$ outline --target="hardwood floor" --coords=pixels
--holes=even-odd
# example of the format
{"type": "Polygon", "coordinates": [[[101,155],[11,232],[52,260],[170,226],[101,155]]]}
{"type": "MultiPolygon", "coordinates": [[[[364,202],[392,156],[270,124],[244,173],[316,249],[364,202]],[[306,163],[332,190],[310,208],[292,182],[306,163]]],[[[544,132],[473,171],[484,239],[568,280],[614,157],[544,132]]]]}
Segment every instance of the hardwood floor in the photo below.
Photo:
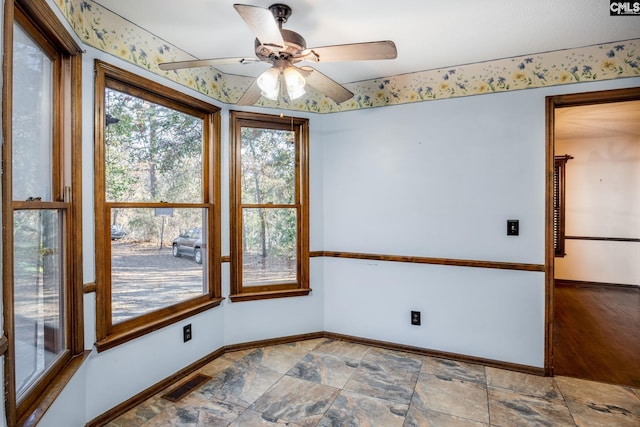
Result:
{"type": "Polygon", "coordinates": [[[640,387],[640,287],[623,287],[582,283],[571,283],[557,280],[555,285],[554,300],[554,374],[636,387],[640,387]]]}

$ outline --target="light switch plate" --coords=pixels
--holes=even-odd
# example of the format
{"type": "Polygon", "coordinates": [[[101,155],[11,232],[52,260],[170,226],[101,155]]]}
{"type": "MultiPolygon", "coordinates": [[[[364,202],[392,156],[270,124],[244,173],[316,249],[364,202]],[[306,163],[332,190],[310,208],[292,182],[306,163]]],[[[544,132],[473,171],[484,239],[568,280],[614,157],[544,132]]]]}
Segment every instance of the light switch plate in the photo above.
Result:
{"type": "Polygon", "coordinates": [[[518,236],[519,234],[519,220],[511,219],[507,221],[507,235],[510,236],[518,236]]]}
{"type": "Polygon", "coordinates": [[[186,342],[192,339],[192,329],[191,324],[190,324],[183,326],[183,342],[186,342]]]}

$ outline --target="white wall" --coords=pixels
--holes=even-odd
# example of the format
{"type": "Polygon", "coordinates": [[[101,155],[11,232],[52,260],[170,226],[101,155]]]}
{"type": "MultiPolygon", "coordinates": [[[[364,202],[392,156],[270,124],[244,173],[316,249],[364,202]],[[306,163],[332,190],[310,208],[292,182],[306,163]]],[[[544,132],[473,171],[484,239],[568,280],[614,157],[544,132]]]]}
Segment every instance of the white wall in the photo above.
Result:
{"type": "MultiPolygon", "coordinates": [[[[582,138],[557,140],[555,150],[557,155],[569,154],[574,157],[566,164],[566,236],[640,238],[640,139],[632,136],[612,136],[604,138],[582,138]]],[[[565,243],[566,256],[555,259],[555,277],[559,279],[621,284],[640,284],[640,243],[629,242],[576,240],[568,239],[565,243]]]]}
{"type": "Polygon", "coordinates": [[[325,250],[333,250],[517,262],[544,263],[544,108],[530,99],[536,99],[535,92],[518,92],[453,99],[331,115],[325,125],[324,159],[324,204],[325,250]],[[506,237],[506,219],[520,219],[520,237],[506,237]]]}
{"type": "Polygon", "coordinates": [[[543,366],[544,337],[543,329],[544,311],[543,273],[409,264],[338,259],[325,260],[325,323],[327,331],[413,346],[533,366],[543,366]],[[421,311],[422,326],[410,326],[410,310],[421,311]]]}
{"type": "MultiPolygon", "coordinates": [[[[578,91],[591,91],[638,85],[638,78],[619,81],[460,98],[332,115],[324,120],[323,222],[325,250],[540,264],[544,264],[545,148],[545,96],[578,91]],[[520,236],[506,236],[506,219],[520,219],[520,236]]],[[[544,273],[337,259],[325,259],[325,329],[332,332],[540,367],[544,366],[544,273]],[[410,310],[422,311],[423,326],[410,326],[410,310]]]]}
{"type": "Polygon", "coordinates": [[[63,426],[76,427],[84,426],[87,420],[85,414],[84,409],[87,403],[86,394],[86,363],[71,379],[54,403],[48,409],[43,420],[37,426],[51,426],[61,427],[63,426]]]}

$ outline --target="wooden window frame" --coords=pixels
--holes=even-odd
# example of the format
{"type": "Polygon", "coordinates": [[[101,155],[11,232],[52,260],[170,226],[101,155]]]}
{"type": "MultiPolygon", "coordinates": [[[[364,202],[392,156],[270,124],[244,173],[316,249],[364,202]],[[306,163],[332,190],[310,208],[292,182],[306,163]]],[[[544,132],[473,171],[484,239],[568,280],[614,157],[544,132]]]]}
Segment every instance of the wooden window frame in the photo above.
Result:
{"type": "Polygon", "coordinates": [[[311,291],[309,276],[309,123],[308,119],[235,111],[231,111],[230,116],[230,258],[231,293],[230,298],[233,302],[308,295],[311,291]],[[296,199],[292,205],[296,207],[298,216],[296,249],[297,253],[296,265],[297,271],[297,283],[288,283],[246,287],[242,286],[242,227],[241,222],[243,205],[241,199],[241,127],[251,127],[295,131],[296,157],[295,162],[296,172],[296,199]]]}
{"type": "Polygon", "coordinates": [[[554,183],[553,200],[554,204],[553,208],[554,254],[555,257],[563,257],[566,255],[565,250],[565,227],[566,217],[565,212],[566,206],[565,202],[566,194],[566,163],[574,157],[568,155],[554,156],[554,183]]]}
{"type": "Polygon", "coordinates": [[[71,377],[77,370],[88,353],[84,350],[82,254],[82,210],[81,119],[82,115],[81,100],[82,51],[44,0],[7,0],[4,4],[4,20],[2,126],[4,141],[2,149],[3,178],[2,182],[3,260],[3,285],[4,328],[6,332],[5,373],[5,400],[7,421],[8,425],[30,426],[37,424],[71,377]],[[63,235],[65,276],[63,281],[65,329],[65,347],[57,361],[50,366],[21,399],[17,400],[15,371],[16,363],[14,327],[13,251],[13,216],[15,211],[26,208],[33,209],[63,209],[65,229],[63,235]],[[52,202],[31,202],[29,206],[13,200],[12,148],[13,72],[13,31],[14,22],[18,23],[41,47],[53,60],[53,99],[52,202]]]}
{"type": "MultiPolygon", "coordinates": [[[[95,86],[95,158],[95,165],[96,283],[96,308],[97,350],[103,351],[217,306],[221,303],[220,220],[220,109],[203,101],[101,61],[95,60],[96,81],[95,86]],[[203,119],[203,198],[201,202],[190,204],[171,203],[172,207],[203,208],[207,209],[208,244],[210,249],[205,252],[208,264],[206,282],[208,291],[202,295],[114,324],[112,320],[111,301],[111,241],[107,223],[108,215],[107,211],[113,203],[107,204],[105,193],[105,151],[104,147],[105,127],[105,88],[114,89],[203,119]]],[[[158,207],[156,203],[123,203],[129,207],[158,207]]]]}

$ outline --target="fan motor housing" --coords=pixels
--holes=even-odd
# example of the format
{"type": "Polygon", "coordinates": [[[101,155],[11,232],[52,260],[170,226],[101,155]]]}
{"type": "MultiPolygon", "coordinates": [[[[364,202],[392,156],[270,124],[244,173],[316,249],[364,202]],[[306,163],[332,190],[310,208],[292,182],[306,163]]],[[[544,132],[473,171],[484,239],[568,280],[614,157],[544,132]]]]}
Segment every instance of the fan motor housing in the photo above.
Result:
{"type": "Polygon", "coordinates": [[[286,46],[282,50],[279,46],[263,45],[257,38],[255,41],[255,51],[256,55],[259,59],[267,61],[275,59],[289,59],[293,56],[299,55],[306,47],[306,41],[301,35],[293,31],[285,29],[281,29],[282,36],[286,46]]]}
{"type": "Polygon", "coordinates": [[[270,5],[269,8],[277,22],[281,25],[286,22],[291,15],[292,9],[287,5],[280,3],[270,5]]]}

